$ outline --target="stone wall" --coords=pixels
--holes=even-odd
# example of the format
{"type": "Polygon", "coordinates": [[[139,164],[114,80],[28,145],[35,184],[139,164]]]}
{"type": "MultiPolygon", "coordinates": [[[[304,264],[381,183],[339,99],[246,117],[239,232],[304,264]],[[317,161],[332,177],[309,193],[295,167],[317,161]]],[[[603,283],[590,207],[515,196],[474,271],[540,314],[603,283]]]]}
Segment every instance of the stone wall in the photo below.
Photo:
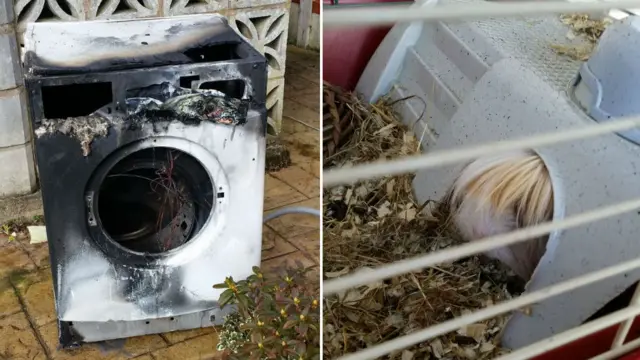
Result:
{"type": "Polygon", "coordinates": [[[24,29],[27,23],[37,21],[77,21],[158,17],[205,13],[219,13],[228,17],[230,25],[267,57],[269,64],[268,101],[269,133],[279,133],[283,109],[285,62],[289,20],[290,0],[0,0],[0,197],[30,193],[36,190],[37,179],[32,149],[31,130],[21,72],[20,53],[24,29]]]}
{"type": "Polygon", "coordinates": [[[306,42],[302,44],[297,43],[297,36],[299,31],[301,31],[300,26],[300,21],[302,17],[300,11],[301,7],[299,3],[300,1],[293,0],[291,3],[290,12],[290,16],[288,34],[289,43],[307,49],[316,51],[320,51],[321,26],[320,21],[320,4],[316,5],[317,4],[314,0],[312,7],[312,11],[309,20],[309,24],[308,37],[306,42]]]}
{"type": "Polygon", "coordinates": [[[19,48],[16,36],[15,18],[11,2],[0,0],[0,196],[24,194],[34,191],[36,187],[36,177],[32,147],[31,128],[28,119],[25,90],[23,86],[21,65],[19,59],[19,48]]]}

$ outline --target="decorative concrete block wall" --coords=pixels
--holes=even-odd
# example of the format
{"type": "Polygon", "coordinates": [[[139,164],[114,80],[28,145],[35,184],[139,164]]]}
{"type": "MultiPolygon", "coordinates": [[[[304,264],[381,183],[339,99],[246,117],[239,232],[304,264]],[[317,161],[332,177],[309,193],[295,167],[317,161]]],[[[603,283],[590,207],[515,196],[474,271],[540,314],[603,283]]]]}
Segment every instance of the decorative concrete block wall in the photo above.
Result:
{"type": "Polygon", "coordinates": [[[268,99],[269,133],[276,134],[280,133],[283,108],[285,64],[289,19],[290,0],[0,0],[0,165],[0,197],[29,193],[36,190],[37,179],[31,141],[31,131],[22,79],[20,52],[25,27],[27,23],[37,21],[77,21],[160,17],[207,13],[219,13],[228,17],[230,25],[267,57],[269,64],[268,99]]]}
{"type": "Polygon", "coordinates": [[[21,65],[19,59],[19,49],[16,34],[13,9],[10,2],[0,1],[0,165],[0,196],[24,194],[32,192],[36,187],[36,177],[31,139],[31,128],[27,117],[26,96],[23,85],[21,65]]]}
{"type": "Polygon", "coordinates": [[[277,5],[278,0],[230,0],[233,6],[244,4],[255,4],[261,2],[274,4],[270,6],[228,10],[227,15],[232,27],[262,53],[266,56],[269,66],[269,79],[267,91],[267,98],[268,118],[272,133],[280,133],[283,110],[285,65],[286,59],[286,51],[289,21],[289,1],[277,5]]]}

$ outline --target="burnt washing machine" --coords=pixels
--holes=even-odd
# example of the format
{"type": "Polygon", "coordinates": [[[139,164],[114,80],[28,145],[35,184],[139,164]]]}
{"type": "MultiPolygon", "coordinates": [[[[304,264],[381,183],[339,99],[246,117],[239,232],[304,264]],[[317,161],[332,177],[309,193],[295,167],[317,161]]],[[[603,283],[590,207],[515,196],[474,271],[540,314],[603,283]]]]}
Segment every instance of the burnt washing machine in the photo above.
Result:
{"type": "Polygon", "coordinates": [[[221,291],[211,287],[229,276],[239,279],[247,277],[260,264],[265,162],[267,60],[234,32],[225,19],[215,14],[144,20],[30,24],[26,32],[24,61],[35,139],[35,148],[43,197],[61,345],[68,348],[89,342],[222,324],[225,315],[216,302],[221,291]]]}

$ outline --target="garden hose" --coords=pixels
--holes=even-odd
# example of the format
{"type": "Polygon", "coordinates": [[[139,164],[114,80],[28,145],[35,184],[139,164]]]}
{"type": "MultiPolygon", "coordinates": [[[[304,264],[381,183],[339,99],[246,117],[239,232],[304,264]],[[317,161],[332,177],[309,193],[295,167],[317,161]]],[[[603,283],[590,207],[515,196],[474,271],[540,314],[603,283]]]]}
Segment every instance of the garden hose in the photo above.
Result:
{"type": "Polygon", "coordinates": [[[265,223],[279,217],[289,214],[305,214],[314,215],[318,217],[322,217],[320,211],[316,209],[307,207],[297,207],[289,207],[277,210],[266,215],[263,220],[263,223],[265,223]]]}

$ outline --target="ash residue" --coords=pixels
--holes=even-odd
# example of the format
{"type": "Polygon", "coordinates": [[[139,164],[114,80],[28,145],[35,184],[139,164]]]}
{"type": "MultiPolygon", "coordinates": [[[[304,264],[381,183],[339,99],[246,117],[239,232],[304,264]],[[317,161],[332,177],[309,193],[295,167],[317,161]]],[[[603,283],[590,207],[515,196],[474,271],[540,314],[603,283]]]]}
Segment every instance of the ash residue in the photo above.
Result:
{"type": "Polygon", "coordinates": [[[289,167],[291,164],[291,159],[289,150],[286,146],[279,138],[275,137],[270,137],[267,139],[266,150],[266,156],[265,167],[267,172],[274,172],[289,167]]]}
{"type": "Polygon", "coordinates": [[[60,133],[77,139],[81,144],[83,155],[88,156],[91,151],[91,142],[97,137],[103,137],[107,136],[111,123],[104,117],[97,115],[91,115],[87,116],[62,119],[44,119],[41,126],[34,131],[38,138],[48,134],[60,133]]]}

